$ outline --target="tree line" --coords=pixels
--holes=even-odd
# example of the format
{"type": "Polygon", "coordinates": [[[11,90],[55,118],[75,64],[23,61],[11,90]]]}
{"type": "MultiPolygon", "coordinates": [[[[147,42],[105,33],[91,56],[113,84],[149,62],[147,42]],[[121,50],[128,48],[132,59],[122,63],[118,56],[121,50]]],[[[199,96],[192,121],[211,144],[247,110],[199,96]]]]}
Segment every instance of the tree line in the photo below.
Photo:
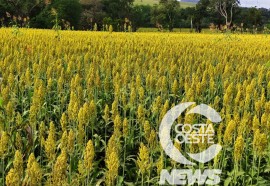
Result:
{"type": "Polygon", "coordinates": [[[182,8],[180,2],[176,0],[160,0],[159,3],[153,6],[147,5],[136,5],[133,0],[23,0],[0,0],[0,14],[1,26],[11,26],[16,25],[19,27],[44,28],[53,28],[57,23],[63,29],[98,30],[109,30],[110,26],[115,31],[135,31],[140,27],[156,27],[160,30],[167,29],[171,31],[175,28],[189,28],[194,29],[199,32],[203,28],[209,28],[209,25],[216,25],[216,28],[221,29],[222,25],[229,29],[240,27],[241,29],[246,28],[260,29],[270,27],[270,10],[263,8],[259,9],[255,7],[249,8],[240,7],[240,0],[200,0],[195,7],[182,8]]]}

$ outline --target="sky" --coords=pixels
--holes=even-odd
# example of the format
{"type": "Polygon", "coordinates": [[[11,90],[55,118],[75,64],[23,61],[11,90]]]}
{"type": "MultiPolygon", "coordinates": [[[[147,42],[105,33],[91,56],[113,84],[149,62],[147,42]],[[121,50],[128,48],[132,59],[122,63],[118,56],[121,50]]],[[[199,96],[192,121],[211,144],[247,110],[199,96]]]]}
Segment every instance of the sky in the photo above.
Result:
{"type": "Polygon", "coordinates": [[[240,0],[241,4],[241,6],[245,7],[249,7],[253,6],[252,7],[256,6],[259,7],[270,8],[270,0],[240,0]]]}

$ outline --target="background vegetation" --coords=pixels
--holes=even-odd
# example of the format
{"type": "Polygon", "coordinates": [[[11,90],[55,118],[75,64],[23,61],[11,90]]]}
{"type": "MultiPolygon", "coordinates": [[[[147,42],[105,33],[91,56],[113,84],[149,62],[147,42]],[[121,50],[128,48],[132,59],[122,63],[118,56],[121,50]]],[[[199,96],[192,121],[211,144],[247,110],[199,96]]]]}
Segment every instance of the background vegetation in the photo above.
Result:
{"type": "MultiPolygon", "coordinates": [[[[52,28],[55,24],[55,15],[52,15],[52,8],[57,12],[58,22],[62,29],[102,30],[108,30],[110,24],[115,31],[126,31],[130,30],[135,31],[141,27],[156,27],[161,29],[167,29],[171,31],[175,28],[208,28],[211,23],[215,25],[223,25],[227,23],[216,7],[218,0],[200,0],[197,4],[185,2],[180,3],[176,0],[163,0],[159,1],[155,0],[82,0],[29,0],[25,1],[15,0],[0,0],[0,17],[2,26],[12,26],[15,24],[21,27],[44,28],[52,28]]],[[[235,5],[233,9],[233,18],[231,24],[239,25],[243,24],[244,27],[252,29],[254,27],[261,29],[265,26],[269,27],[270,11],[266,9],[248,8],[241,8],[238,1],[226,0],[226,9],[229,10],[232,5],[235,5]]]]}

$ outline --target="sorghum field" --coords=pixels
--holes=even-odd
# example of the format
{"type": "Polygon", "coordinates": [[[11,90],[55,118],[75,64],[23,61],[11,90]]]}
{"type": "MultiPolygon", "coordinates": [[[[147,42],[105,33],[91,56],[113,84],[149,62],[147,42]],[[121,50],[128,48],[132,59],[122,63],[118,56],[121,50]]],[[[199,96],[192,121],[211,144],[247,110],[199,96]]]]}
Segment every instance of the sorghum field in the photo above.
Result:
{"type": "MultiPolygon", "coordinates": [[[[0,93],[1,98],[0,105],[0,185],[14,186],[65,185],[109,185],[158,185],[161,169],[186,168],[185,166],[171,160],[164,152],[159,143],[158,134],[160,122],[168,110],[179,103],[192,101],[209,105],[221,114],[222,122],[218,125],[214,125],[216,136],[216,142],[222,145],[222,150],[215,159],[199,167],[222,169],[221,185],[266,185],[270,185],[270,74],[270,37],[265,35],[196,34],[162,33],[121,33],[62,31],[24,29],[16,30],[1,28],[0,33],[0,72],[1,76],[0,93]]],[[[199,152],[207,147],[203,144],[194,145],[177,146],[181,152],[199,152]]],[[[177,119],[183,123],[197,123],[196,116],[184,117],[177,119]]]]}

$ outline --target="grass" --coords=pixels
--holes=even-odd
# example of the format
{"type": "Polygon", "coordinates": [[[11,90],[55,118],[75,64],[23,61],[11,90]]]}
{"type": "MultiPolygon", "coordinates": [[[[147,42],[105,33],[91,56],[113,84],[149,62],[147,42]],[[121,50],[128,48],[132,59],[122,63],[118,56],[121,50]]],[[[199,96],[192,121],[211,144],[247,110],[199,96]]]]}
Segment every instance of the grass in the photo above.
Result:
{"type": "MultiPolygon", "coordinates": [[[[159,0],[135,0],[135,4],[142,5],[151,5],[151,6],[155,4],[158,4],[159,2],[159,0]]],[[[180,5],[182,8],[193,7],[196,5],[194,3],[186,2],[180,2],[180,5]]]]}
{"type": "MultiPolygon", "coordinates": [[[[142,28],[144,27],[140,28],[136,31],[139,32],[159,32],[157,28],[142,28]]],[[[175,28],[174,27],[173,32],[175,32],[190,33],[190,28],[175,28]]],[[[213,33],[213,32],[209,30],[211,29],[204,28],[206,29],[202,29],[202,33],[213,33]]],[[[163,32],[170,32],[166,29],[165,28],[163,32]]],[[[193,28],[193,32],[195,32],[195,31],[193,28]]]]}
{"type": "Polygon", "coordinates": [[[135,4],[144,5],[152,5],[157,4],[160,2],[157,0],[135,0],[135,4]]]}

